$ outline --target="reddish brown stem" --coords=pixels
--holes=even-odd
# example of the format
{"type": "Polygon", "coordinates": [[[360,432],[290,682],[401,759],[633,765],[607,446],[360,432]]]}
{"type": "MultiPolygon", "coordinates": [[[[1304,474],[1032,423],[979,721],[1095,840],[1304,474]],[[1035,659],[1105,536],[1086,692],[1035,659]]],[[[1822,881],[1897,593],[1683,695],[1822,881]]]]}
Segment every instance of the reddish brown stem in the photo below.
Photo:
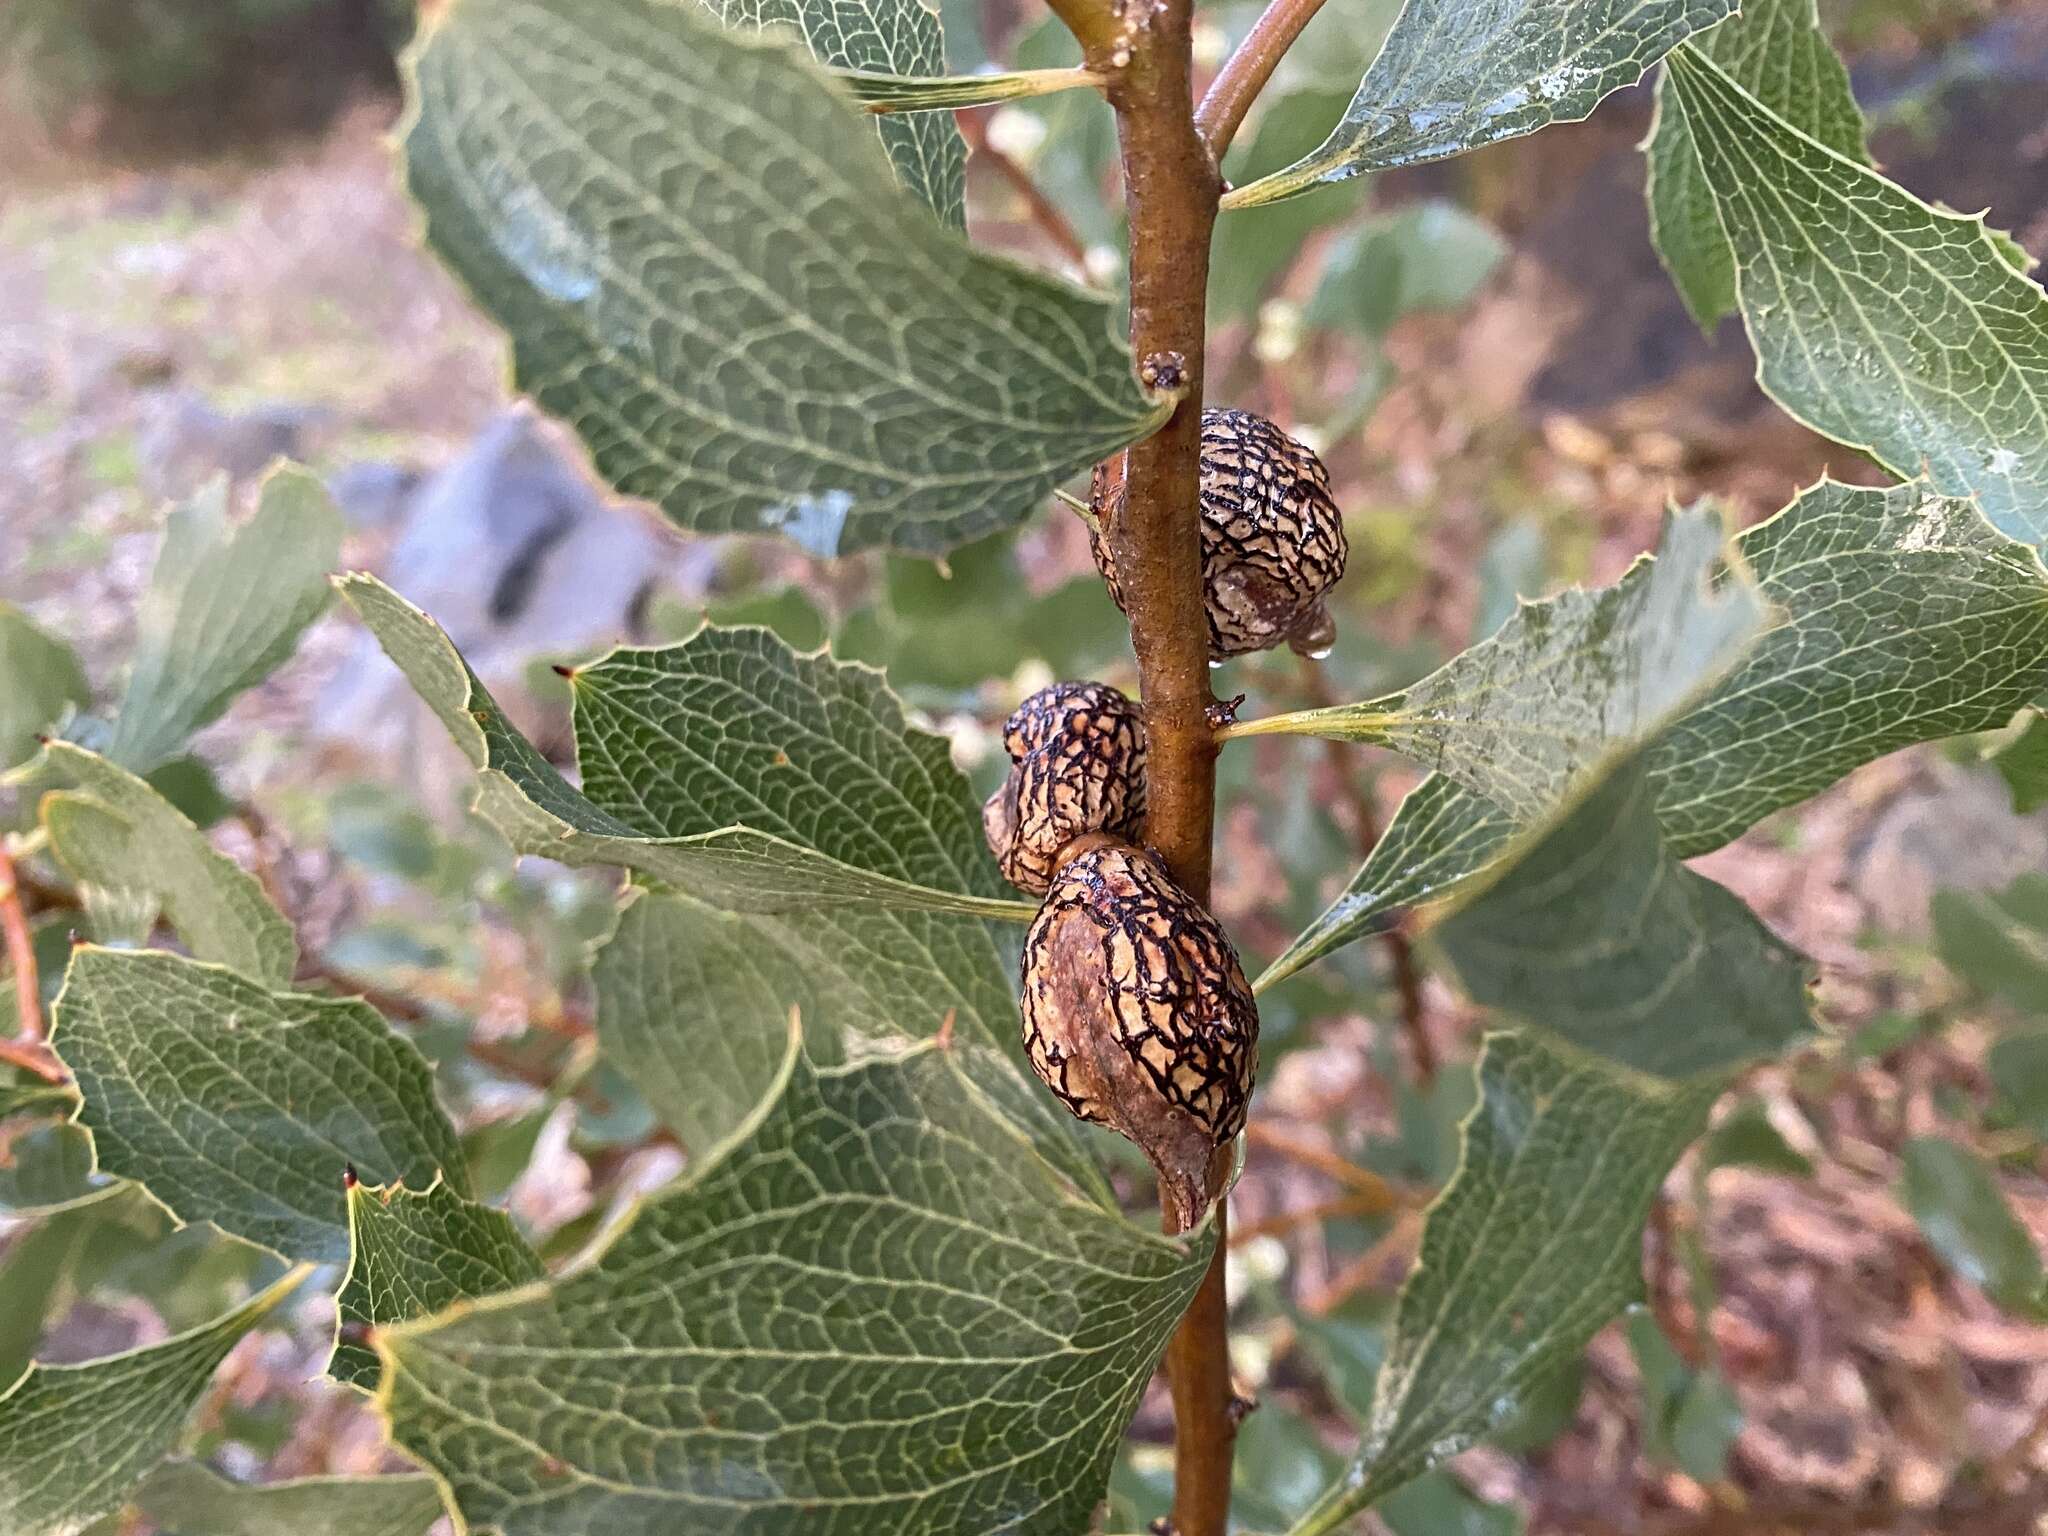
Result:
{"type": "Polygon", "coordinates": [[[1196,115],[1197,127],[1219,165],[1254,100],[1267,84],[1281,59],[1325,0],[1272,0],[1209,86],[1196,115]]]}
{"type": "Polygon", "coordinates": [[[18,1041],[26,1046],[41,1041],[43,1034],[39,977],[16,870],[10,855],[0,846],[0,926],[13,975],[19,1024],[18,1041]]]}
{"type": "MultiPolygon", "coordinates": [[[[1192,85],[1192,0],[1160,0],[1155,6],[1127,6],[1108,37],[1081,36],[1089,67],[1104,75],[1117,118],[1130,230],[1130,336],[1141,379],[1178,397],[1174,413],[1157,433],[1131,448],[1123,467],[1127,494],[1105,530],[1117,560],[1140,673],[1147,739],[1148,841],[1191,894],[1206,902],[1210,885],[1215,743],[1209,720],[1208,634],[1201,578],[1198,484],[1208,252],[1222,186],[1216,165],[1194,125],[1192,85]]],[[[1228,1214],[1220,1202],[1214,1216],[1217,1243],[1208,1271],[1167,1349],[1166,1366],[1176,1414],[1174,1523],[1178,1536],[1223,1536],[1227,1526],[1236,1425],[1229,1365],[1224,1264],[1228,1214]]]]}
{"type": "Polygon", "coordinates": [[[1033,224],[1058,248],[1064,258],[1078,269],[1086,266],[1087,247],[1066,217],[1017,161],[989,143],[986,115],[979,111],[961,111],[955,116],[976,160],[984,163],[1008,185],[1023,204],[1033,224]]]}

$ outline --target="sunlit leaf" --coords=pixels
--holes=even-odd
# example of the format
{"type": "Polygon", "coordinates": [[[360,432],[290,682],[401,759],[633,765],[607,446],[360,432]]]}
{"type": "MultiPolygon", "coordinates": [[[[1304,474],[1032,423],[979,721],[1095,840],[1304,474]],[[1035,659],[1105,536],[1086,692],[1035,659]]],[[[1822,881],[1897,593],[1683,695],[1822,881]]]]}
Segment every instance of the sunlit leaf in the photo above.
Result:
{"type": "Polygon", "coordinates": [[[267,990],[221,967],[158,952],[119,952],[86,946],[74,954],[51,1042],[74,1076],[84,1100],[78,1120],[91,1131],[100,1169],[141,1183],[183,1222],[205,1222],[291,1257],[340,1262],[349,1252],[344,1176],[351,1165],[367,1182],[425,1188],[443,1175],[460,1187],[468,1179],[456,1135],[436,1101],[430,1070],[418,1051],[366,1004],[267,990]]]}
{"type": "Polygon", "coordinates": [[[75,1365],[33,1366],[0,1397],[0,1528],[13,1536],[74,1536],[100,1517],[117,1511],[149,1469],[172,1448],[194,1403],[232,1347],[293,1291],[308,1271],[299,1269],[217,1321],[144,1348],[75,1365]]]}
{"type": "Polygon", "coordinates": [[[1024,519],[1063,481],[1154,427],[1163,413],[1141,394],[1109,300],[971,248],[900,187],[868,117],[783,40],[723,30],[692,6],[655,0],[459,0],[433,20],[414,67],[419,110],[405,142],[410,185],[426,209],[429,240],[512,336],[519,385],[580,433],[605,478],[694,531],[780,531],[818,555],[882,546],[932,554],[1024,519]]]}
{"type": "Polygon", "coordinates": [[[1611,92],[1635,83],[1676,44],[1734,13],[1734,0],[1493,0],[1481,5],[1452,0],[1409,0],[1337,127],[1321,147],[1289,168],[1226,195],[1225,208],[1256,206],[1371,171],[1439,159],[1538,130],[1551,122],[1582,120],[1611,92]]]}
{"type": "Polygon", "coordinates": [[[959,1069],[960,1048],[926,1046],[852,1067],[819,1071],[799,1055],[749,1134],[682,1188],[645,1206],[598,1260],[569,1278],[377,1335],[386,1374],[381,1403],[395,1441],[445,1479],[466,1521],[517,1536],[690,1532],[890,1533],[1082,1531],[1088,1524],[1127,1418],[1207,1260],[1207,1241],[1168,1241],[1090,1200],[1035,1155],[1029,1140],[959,1069]]]}
{"type": "Polygon", "coordinates": [[[1327,1530],[1478,1441],[1516,1411],[1526,1392],[1577,1358],[1594,1333],[1642,1294],[1641,1233],[1652,1199],[1682,1150],[1700,1132],[1719,1085],[1711,1080],[1678,1084],[1647,1078],[1529,1035],[1489,1035],[1479,1065],[1480,1094],[1459,1172],[1428,1212],[1417,1267],[1402,1290],[1363,1441],[1353,1465],[1296,1528],[1327,1530]]]}
{"type": "Polygon", "coordinates": [[[336,1298],[339,1338],[328,1370],[340,1380],[366,1389],[375,1388],[380,1370],[374,1351],[353,1337],[353,1328],[386,1326],[426,1316],[462,1301],[501,1293],[544,1278],[543,1266],[506,1213],[468,1201],[440,1181],[423,1191],[350,1184],[347,1200],[350,1240],[349,1269],[336,1298]]]}
{"type": "Polygon", "coordinates": [[[0,601],[0,770],[20,762],[34,754],[38,736],[49,732],[71,708],[83,707],[89,700],[89,686],[75,653],[68,647],[39,628],[20,609],[0,601]]]}
{"type": "MultiPolygon", "coordinates": [[[[1776,617],[1744,661],[1654,743],[1646,767],[1658,790],[1658,815],[1673,853],[1686,859],[1719,847],[1774,811],[1799,802],[1862,764],[1914,742],[1998,727],[2048,684],[2048,577],[2031,551],[1997,533],[1966,503],[1930,495],[1922,485],[1870,490],[1822,481],[1773,518],[1741,534],[1734,544],[1776,617]]],[[[1347,890],[1260,979],[1265,987],[1346,943],[1384,927],[1404,909],[1442,896],[1495,858],[1516,824],[1503,809],[1437,776],[1413,791],[1347,890]]]]}
{"type": "Polygon", "coordinates": [[[151,786],[106,759],[64,742],[50,743],[47,763],[78,789],[45,795],[39,813],[56,857],[80,884],[123,895],[141,908],[162,914],[197,958],[216,961],[256,981],[279,986],[291,980],[299,955],[292,927],[270,902],[259,881],[212,847],[203,834],[151,786]]]}
{"type": "Polygon", "coordinates": [[[135,1493],[134,1505],[165,1536],[424,1536],[442,1512],[439,1496],[430,1477],[416,1475],[296,1478],[260,1485],[232,1481],[200,1463],[175,1459],[159,1466],[135,1493]]]}
{"type": "Polygon", "coordinates": [[[130,674],[104,755],[134,772],[146,772],[176,754],[194,732],[221,714],[236,696],[265,677],[294,650],[301,633],[321,614],[331,596],[328,579],[338,561],[343,520],[320,482],[300,469],[280,468],[265,481],[256,513],[238,528],[228,521],[226,483],[219,481],[170,513],[155,571],[137,613],[137,631],[130,674]]]}
{"type": "MultiPolygon", "coordinates": [[[[1725,69],[1730,78],[1795,127],[1842,155],[1867,163],[1863,121],[1846,70],[1823,33],[1815,0],[1749,0],[1741,15],[1702,34],[1690,45],[1725,69]]],[[[1664,100],[1671,83],[1660,76],[1653,128],[1644,149],[1648,158],[1647,192],[1653,241],[1666,268],[1697,323],[1705,330],[1736,309],[1735,261],[1681,111],[1667,109],[1664,100]]]]}
{"type": "Polygon", "coordinates": [[[2048,293],[2012,267],[2007,251],[1980,220],[1931,207],[1866,166],[1807,136],[1743,89],[1715,61],[1687,48],[1672,55],[1663,102],[1681,112],[1735,259],[1737,293],[1764,387],[1788,412],[1829,437],[1867,451],[1902,475],[1924,474],[1947,495],[1975,497],[1999,529],[2031,543],[2048,539],[2048,293]]]}
{"type": "Polygon", "coordinates": [[[1641,1071],[1677,1078],[1779,1054],[1812,1028],[1808,996],[1811,963],[1769,931],[1738,897],[1680,864],[1667,847],[1658,823],[1654,787],[1637,758],[1593,783],[1578,801],[1504,850],[1497,877],[1473,882],[1429,934],[1472,998],[1641,1071]]]}
{"type": "Polygon", "coordinates": [[[911,729],[878,672],[821,655],[799,656],[766,630],[706,630],[674,647],[618,652],[576,676],[577,733],[584,785],[575,789],[508,723],[434,621],[370,577],[347,577],[341,590],[480,772],[479,809],[519,850],[578,865],[607,864],[628,867],[721,907],[771,912],[866,904],[1027,920],[1033,909],[1007,898],[980,832],[976,808],[942,738],[911,729]]]}

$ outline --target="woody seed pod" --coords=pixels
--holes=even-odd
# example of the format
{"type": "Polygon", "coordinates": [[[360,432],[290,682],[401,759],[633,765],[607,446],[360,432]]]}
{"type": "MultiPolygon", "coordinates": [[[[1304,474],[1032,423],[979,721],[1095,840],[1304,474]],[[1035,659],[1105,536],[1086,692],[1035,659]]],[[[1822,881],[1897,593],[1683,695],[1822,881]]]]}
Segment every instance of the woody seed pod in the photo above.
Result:
{"type": "MultiPolygon", "coordinates": [[[[1205,409],[1202,414],[1200,469],[1202,568],[1211,657],[1215,661],[1287,643],[1301,654],[1320,655],[1330,647],[1336,632],[1324,598],[1344,572],[1349,550],[1341,514],[1331,497],[1326,469],[1316,453],[1265,418],[1242,410],[1205,409]]],[[[1119,458],[1097,466],[1091,494],[1097,525],[1090,544],[1112,599],[1126,607],[1112,549],[1102,532],[1121,516],[1125,505],[1124,460],[1119,458]]]]}
{"type": "Polygon", "coordinates": [[[1236,954],[1214,918],[1179,885],[1154,855],[1106,837],[1091,836],[1071,846],[1025,942],[1022,966],[1022,1022],[1025,1050],[1036,1072],[1076,1117],[1110,1127],[1134,1142],[1154,1165],[1174,1231],[1188,1230],[1220,1193],[1222,1168],[1214,1153],[1242,1129],[1256,1068],[1257,1008],[1236,954]]]}
{"type": "Polygon", "coordinates": [[[1003,785],[984,803],[984,834],[1006,878],[1028,893],[1043,895],[1050,884],[1058,855],[1075,837],[1099,831],[1134,840],[1142,829],[1145,801],[1143,724],[1137,709],[1119,690],[1099,682],[1072,682],[1053,685],[1029,697],[1006,722],[1003,742],[1015,761],[1003,785]]]}

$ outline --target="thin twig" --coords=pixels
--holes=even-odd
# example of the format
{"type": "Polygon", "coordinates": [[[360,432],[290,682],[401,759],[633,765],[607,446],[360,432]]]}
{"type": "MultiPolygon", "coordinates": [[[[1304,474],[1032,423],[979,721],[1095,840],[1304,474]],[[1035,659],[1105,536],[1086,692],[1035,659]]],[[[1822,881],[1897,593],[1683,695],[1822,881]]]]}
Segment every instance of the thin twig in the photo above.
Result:
{"type": "Polygon", "coordinates": [[[4,847],[0,847],[0,931],[4,931],[5,947],[13,973],[19,1025],[18,1038],[20,1043],[31,1045],[42,1040],[43,1034],[40,986],[33,946],[21,897],[21,889],[14,863],[4,847]]]}
{"type": "Polygon", "coordinates": [[[1360,1194],[1352,1194],[1282,1211],[1260,1221],[1234,1226],[1228,1240],[1233,1250],[1260,1238],[1283,1236],[1305,1226],[1318,1225],[1332,1219],[1347,1217],[1368,1217],[1379,1213],[1377,1202],[1370,1197],[1360,1194]]]}
{"type": "Polygon", "coordinates": [[[972,111],[961,111],[955,116],[976,160],[985,162],[1021,199],[1034,225],[1059,249],[1063,257],[1077,269],[1085,269],[1088,249],[1067,218],[1016,160],[989,142],[986,115],[972,111]]]}
{"type": "Polygon", "coordinates": [[[1196,114],[1197,127],[1219,165],[1250,107],[1270,79],[1281,59],[1325,0],[1272,0],[1213,80],[1196,114]]]}
{"type": "Polygon", "coordinates": [[[37,1076],[48,1082],[60,1085],[67,1084],[70,1080],[63,1066],[47,1046],[37,1041],[23,1041],[12,1039],[0,1039],[0,1061],[37,1076]]]}
{"type": "MultiPolygon", "coordinates": [[[[1425,1088],[1434,1081],[1440,1062],[1428,1029],[1419,971],[1408,935],[1398,924],[1387,928],[1381,936],[1400,1005],[1402,1028],[1417,1079],[1425,1088]]],[[[1328,739],[1324,745],[1326,762],[1357,823],[1357,837],[1361,857],[1369,856],[1382,834],[1371,795],[1353,776],[1353,764],[1344,743],[1328,739]]],[[[1306,661],[1304,689],[1319,708],[1332,707],[1337,702],[1320,664],[1306,661]]]]}
{"type": "Polygon", "coordinates": [[[1247,1127],[1246,1140],[1253,1146],[1268,1150],[1320,1173],[1349,1188],[1357,1195],[1374,1203],[1368,1214],[1380,1214],[1416,1203],[1413,1196],[1398,1189],[1378,1174],[1357,1165],[1301,1135],[1264,1121],[1257,1121],[1247,1127]]]}

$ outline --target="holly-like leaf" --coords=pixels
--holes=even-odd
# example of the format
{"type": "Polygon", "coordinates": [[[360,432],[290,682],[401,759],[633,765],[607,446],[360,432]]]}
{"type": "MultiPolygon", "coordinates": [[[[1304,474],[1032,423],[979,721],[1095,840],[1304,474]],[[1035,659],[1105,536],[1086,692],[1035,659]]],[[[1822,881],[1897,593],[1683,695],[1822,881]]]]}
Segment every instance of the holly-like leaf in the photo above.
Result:
{"type": "Polygon", "coordinates": [[[347,1197],[350,1243],[349,1269],[336,1299],[338,1334],[329,1372],[341,1381],[369,1390],[376,1386],[380,1369],[374,1351],[354,1338],[352,1325],[376,1328],[423,1317],[464,1301],[512,1290],[545,1277],[541,1262],[505,1212],[466,1200],[441,1181],[418,1193],[397,1185],[380,1189],[352,1182],[347,1197]]]}
{"type": "Polygon", "coordinates": [[[197,958],[218,962],[258,982],[281,986],[295,973],[298,951],[292,927],[270,902],[258,880],[211,846],[204,834],[149,784],[100,756],[64,742],[51,742],[46,762],[79,789],[45,795],[38,811],[55,856],[81,885],[116,894],[123,904],[163,914],[197,958]]]}
{"type": "MultiPolygon", "coordinates": [[[[803,38],[812,56],[862,100],[875,100],[856,81],[891,89],[883,99],[898,105],[949,83],[943,80],[900,78],[944,76],[946,55],[939,13],[919,0],[701,0],[707,10],[728,26],[756,30],[786,28],[803,38]]],[[[964,229],[965,142],[950,115],[918,115],[885,119],[875,124],[899,181],[951,228],[964,229]]]]}
{"type": "Polygon", "coordinates": [[[134,1506],[165,1536],[367,1536],[424,1536],[443,1511],[432,1478],[422,1475],[297,1478],[258,1486],[229,1480],[200,1462],[172,1459],[153,1471],[134,1495],[134,1506]]]}
{"type": "Polygon", "coordinates": [[[1867,167],[1808,136],[1742,88],[1713,60],[1686,48],[1672,55],[1664,103],[1680,110],[1735,259],[1738,301],[1758,360],[1758,381],[1787,411],[1817,431],[1869,453],[1902,475],[1925,474],[1938,490],[1958,497],[1975,495],[1989,520],[2010,535],[2037,544],[2048,538],[2048,293],[2018,270],[1980,219],[1933,208],[1867,167]]]}
{"type": "Polygon", "coordinates": [[[1582,120],[1611,92],[1636,83],[1678,43],[1735,13],[1735,0],[1493,0],[1485,5],[1449,0],[1409,0],[1340,122],[1321,147],[1289,168],[1225,195],[1225,208],[1256,206],[1373,171],[1440,159],[1561,122],[1582,120]]]}
{"type": "Polygon", "coordinates": [[[50,731],[70,709],[82,707],[90,700],[89,686],[74,651],[39,628],[20,609],[0,601],[0,769],[8,768],[34,754],[38,737],[50,731]]]}
{"type": "MultiPolygon", "coordinates": [[[[1821,29],[1816,0],[1749,0],[1741,15],[1700,35],[1690,46],[1719,65],[1730,78],[1791,125],[1839,154],[1867,164],[1863,122],[1846,70],[1821,29]]],[[[1680,109],[1667,108],[1668,76],[1660,77],[1652,129],[1645,146],[1648,163],[1647,194],[1654,245],[1695,321],[1707,332],[1736,308],[1735,261],[1680,109]]]]}
{"type": "Polygon", "coordinates": [[[121,1508],[146,1473],[172,1448],[194,1403],[232,1347],[293,1291],[309,1271],[301,1267],[219,1320],[144,1348],[75,1365],[30,1367],[0,1398],[0,1528],[13,1536],[71,1536],[121,1508]]]}
{"type": "Polygon", "coordinates": [[[379,1400],[394,1441],[444,1479],[465,1522],[515,1536],[776,1531],[780,1534],[1072,1531],[1086,1529],[1129,1414],[1208,1259],[1209,1239],[1167,1240],[1089,1199],[1036,1155],[1027,1134],[975,1086],[958,1045],[913,1047],[851,1067],[817,1070],[798,1052],[749,1133],[680,1189],[646,1205],[596,1262],[566,1279],[378,1333],[386,1380],[379,1400]]]}
{"type": "MultiPolygon", "coordinates": [[[[51,1215],[104,1199],[122,1187],[120,1182],[96,1174],[91,1137],[75,1125],[53,1121],[33,1128],[9,1126],[6,1159],[0,1162],[0,1213],[13,1217],[51,1215]]],[[[76,1099],[68,1093],[55,1108],[68,1115],[75,1106],[76,1099]]]]}
{"type": "Polygon", "coordinates": [[[1069,477],[1155,427],[1165,414],[1140,392],[1109,300],[973,249],[900,187],[867,119],[815,65],[777,37],[727,31],[692,6],[653,0],[461,0],[432,19],[414,66],[419,110],[405,142],[410,185],[426,209],[429,240],[512,337],[518,384],[580,433],[605,478],[694,531],[779,531],[819,555],[883,546],[930,554],[1023,520],[1069,477]]]}
{"type": "Polygon", "coordinates": [[[110,760],[142,774],[174,756],[194,732],[221,714],[235,696],[263,679],[294,650],[300,635],[322,612],[330,598],[328,579],[338,561],[344,522],[320,482],[302,469],[279,468],[265,481],[256,513],[239,528],[228,523],[226,482],[217,481],[170,514],[158,563],[138,611],[132,668],[105,751],[110,760]]]}
{"type": "Polygon", "coordinates": [[[1241,734],[1258,734],[1264,728],[1389,745],[1479,794],[1520,821],[1552,812],[1578,773],[1670,716],[1734,667],[1754,643],[1769,612],[1755,585],[1738,564],[1715,579],[1728,554],[1720,508],[1707,503],[1668,515],[1657,555],[1640,559],[1615,586],[1594,590],[1572,589],[1543,602],[1524,605],[1495,633],[1405,691],[1373,700],[1252,723],[1241,734]]]}
{"type": "MultiPolygon", "coordinates": [[[[1741,665],[1659,737],[1646,761],[1667,840],[1675,856],[1688,859],[1723,845],[1772,812],[1803,800],[1860,765],[1919,741],[1995,728],[2048,685],[2048,577],[2031,551],[1995,531],[1966,503],[1930,494],[1924,484],[1868,490],[1822,481],[1773,518],[1739,535],[1734,546],[1776,617],[1741,665]]],[[[1259,982],[1267,987],[1332,950],[1388,925],[1402,909],[1442,896],[1497,857],[1517,824],[1503,809],[1438,777],[1413,791],[1345,893],[1297,939],[1259,982]]]]}
{"type": "Polygon", "coordinates": [[[466,1188],[467,1174],[458,1139],[435,1099],[431,1072],[423,1057],[366,1004],[266,989],[219,966],[158,952],[118,952],[88,946],[75,952],[57,1008],[51,1043],[75,1077],[84,1101],[77,1120],[91,1131],[100,1169],[139,1182],[182,1222],[211,1221],[222,1230],[294,1258],[341,1262],[349,1252],[344,1175],[352,1165],[366,1181],[426,1189],[438,1176],[466,1188]]]}
{"type": "Polygon", "coordinates": [[[1427,1213],[1418,1263],[1402,1290],[1362,1445],[1352,1467],[1295,1529],[1326,1531],[1479,1440],[1515,1413],[1530,1390],[1577,1359],[1595,1332],[1642,1295],[1641,1235],[1652,1199],[1684,1147],[1701,1132],[1719,1085],[1713,1080],[1673,1083],[1643,1076],[1533,1036],[1489,1034],[1478,1065],[1480,1099],[1465,1128],[1464,1156],[1457,1174],[1427,1213]]]}
{"type": "Polygon", "coordinates": [[[1810,965],[1726,889],[1683,867],[1667,848],[1658,821],[1656,791],[1639,758],[1631,757],[1595,782],[1572,805],[1504,851],[1494,877],[1467,885],[1431,936],[1474,1001],[1511,1014],[1639,1071],[1680,1078],[1778,1054],[1811,1029],[1807,987],[1810,965]]]}
{"type": "Polygon", "coordinates": [[[975,806],[942,738],[911,729],[879,673],[822,655],[797,655],[767,630],[705,630],[673,647],[616,653],[575,677],[576,724],[585,786],[575,789],[508,723],[434,621],[373,579],[356,574],[341,589],[479,771],[478,808],[519,850],[576,865],[623,865],[720,907],[769,912],[866,905],[1028,920],[1033,908],[1001,896],[1002,882],[981,838],[975,806]]]}

